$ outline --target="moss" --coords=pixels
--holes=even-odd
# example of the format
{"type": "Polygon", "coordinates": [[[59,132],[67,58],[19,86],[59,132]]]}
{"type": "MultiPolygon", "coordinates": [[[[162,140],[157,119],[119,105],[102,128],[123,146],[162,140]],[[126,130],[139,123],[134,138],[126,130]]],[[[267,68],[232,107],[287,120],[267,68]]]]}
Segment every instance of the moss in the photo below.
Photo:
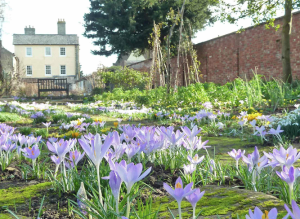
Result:
{"type": "Polygon", "coordinates": [[[42,183],[25,187],[15,187],[7,189],[1,189],[0,192],[0,206],[9,206],[21,203],[25,203],[26,201],[32,197],[36,197],[41,195],[39,192],[48,188],[51,186],[51,182],[45,182],[47,183],[42,183]]]}
{"type": "MultiPolygon", "coordinates": [[[[266,195],[262,193],[257,193],[250,191],[245,190],[233,189],[226,187],[207,186],[201,189],[206,191],[204,196],[197,204],[196,211],[196,215],[201,211],[200,215],[205,217],[210,218],[209,216],[214,216],[218,215],[222,218],[237,218],[238,215],[240,218],[244,218],[247,213],[248,215],[249,208],[253,209],[255,205],[256,206],[260,206],[262,210],[269,210],[274,207],[278,207],[279,212],[284,213],[283,207],[284,203],[274,197],[266,195]]],[[[168,208],[172,211],[175,216],[177,215],[177,202],[173,198],[169,197],[163,197],[153,201],[153,207],[152,211],[157,211],[159,208],[159,218],[170,218],[170,213],[168,208]]],[[[181,205],[182,209],[183,218],[190,218],[192,215],[192,207],[190,203],[186,201],[182,201],[181,205]]]]}
{"type": "MultiPolygon", "coordinates": [[[[0,214],[0,219],[12,219],[16,217],[11,216],[13,215],[7,214],[0,214]]],[[[29,217],[21,216],[17,215],[19,219],[24,219],[29,217]]]]}

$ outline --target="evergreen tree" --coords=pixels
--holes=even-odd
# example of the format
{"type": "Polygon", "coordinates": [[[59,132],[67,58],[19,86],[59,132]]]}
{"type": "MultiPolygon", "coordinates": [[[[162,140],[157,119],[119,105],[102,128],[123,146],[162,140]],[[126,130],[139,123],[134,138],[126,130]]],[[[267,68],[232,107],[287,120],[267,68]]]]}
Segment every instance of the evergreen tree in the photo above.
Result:
{"type": "MultiPolygon", "coordinates": [[[[91,5],[90,12],[84,15],[85,25],[85,31],[84,36],[93,39],[94,45],[99,46],[99,50],[92,51],[93,54],[109,56],[113,54],[121,55],[130,53],[131,51],[138,50],[142,52],[146,49],[149,49],[149,45],[148,40],[153,28],[154,20],[156,24],[165,22],[161,32],[161,40],[163,45],[166,45],[167,37],[168,34],[173,21],[167,16],[173,8],[176,14],[181,7],[183,0],[90,0],[91,5]]],[[[206,25],[215,20],[212,16],[212,11],[210,6],[217,5],[219,0],[190,0],[186,2],[184,16],[184,22],[189,23],[195,33],[206,25]]],[[[178,39],[178,33],[179,25],[176,25],[173,36],[178,39]]],[[[178,43],[177,39],[173,39],[174,44],[178,43]]]]}

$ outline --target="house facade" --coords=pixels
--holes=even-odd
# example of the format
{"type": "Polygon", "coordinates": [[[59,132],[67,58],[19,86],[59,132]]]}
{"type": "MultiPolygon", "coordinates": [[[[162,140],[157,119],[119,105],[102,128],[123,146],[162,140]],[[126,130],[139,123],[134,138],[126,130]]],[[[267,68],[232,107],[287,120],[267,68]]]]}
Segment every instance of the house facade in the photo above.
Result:
{"type": "Polygon", "coordinates": [[[35,34],[35,27],[25,27],[24,34],[13,34],[13,43],[15,51],[16,69],[21,74],[25,81],[33,81],[37,79],[54,78],[67,78],[69,84],[74,84],[74,82],[80,78],[79,51],[79,37],[75,34],[66,34],[66,22],[63,20],[58,20],[57,25],[58,34],[35,34]]]}

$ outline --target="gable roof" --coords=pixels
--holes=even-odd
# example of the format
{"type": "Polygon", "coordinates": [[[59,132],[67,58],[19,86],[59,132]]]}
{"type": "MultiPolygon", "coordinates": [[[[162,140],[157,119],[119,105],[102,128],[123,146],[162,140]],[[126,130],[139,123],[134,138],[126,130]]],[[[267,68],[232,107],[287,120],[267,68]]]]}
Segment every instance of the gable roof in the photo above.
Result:
{"type": "Polygon", "coordinates": [[[75,34],[62,35],[56,34],[36,34],[32,35],[22,34],[14,34],[13,37],[13,45],[79,45],[79,39],[77,35],[75,34]]]}

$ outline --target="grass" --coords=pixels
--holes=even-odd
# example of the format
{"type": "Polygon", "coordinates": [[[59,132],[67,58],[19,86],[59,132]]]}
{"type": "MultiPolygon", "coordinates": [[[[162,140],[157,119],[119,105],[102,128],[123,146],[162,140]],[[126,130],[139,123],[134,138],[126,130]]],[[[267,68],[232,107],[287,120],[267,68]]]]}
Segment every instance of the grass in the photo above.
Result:
{"type": "Polygon", "coordinates": [[[22,117],[21,117],[17,114],[16,113],[0,112],[0,122],[16,122],[22,119],[22,117]]]}

